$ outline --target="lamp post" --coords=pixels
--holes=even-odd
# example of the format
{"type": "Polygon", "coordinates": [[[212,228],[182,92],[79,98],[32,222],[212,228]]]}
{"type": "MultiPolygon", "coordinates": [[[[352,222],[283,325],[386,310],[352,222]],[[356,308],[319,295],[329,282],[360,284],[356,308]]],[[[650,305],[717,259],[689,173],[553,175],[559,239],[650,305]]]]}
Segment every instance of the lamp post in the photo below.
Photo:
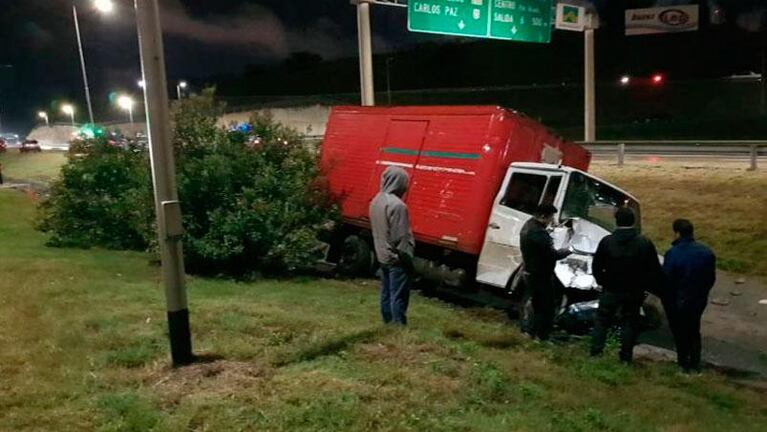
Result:
{"type": "Polygon", "coordinates": [[[131,125],[135,124],[134,123],[133,112],[133,108],[135,103],[131,96],[123,95],[118,97],[117,101],[117,105],[122,109],[128,112],[131,125]]]}
{"type": "Polygon", "coordinates": [[[73,105],[69,104],[63,104],[61,108],[62,112],[70,117],[71,122],[73,129],[76,125],[75,124],[75,119],[74,117],[75,113],[75,109],[73,105]]]}
{"type": "Polygon", "coordinates": [[[44,120],[47,127],[50,127],[49,117],[46,111],[41,111],[37,113],[39,118],[44,120]]]}
{"type": "MultiPolygon", "coordinates": [[[[72,9],[75,31],[79,54],[85,93],[90,122],[94,124],[94,117],[87,71],[82,40],[80,29],[78,13],[77,7],[75,2],[72,3],[72,9]]],[[[95,9],[104,14],[108,14],[112,12],[114,8],[114,4],[112,0],[92,0],[92,3],[95,9]]]]}
{"type": "Polygon", "coordinates": [[[188,83],[185,81],[180,81],[177,85],[176,87],[177,91],[177,97],[180,101],[182,98],[182,90],[187,88],[188,87],[188,83]]]}

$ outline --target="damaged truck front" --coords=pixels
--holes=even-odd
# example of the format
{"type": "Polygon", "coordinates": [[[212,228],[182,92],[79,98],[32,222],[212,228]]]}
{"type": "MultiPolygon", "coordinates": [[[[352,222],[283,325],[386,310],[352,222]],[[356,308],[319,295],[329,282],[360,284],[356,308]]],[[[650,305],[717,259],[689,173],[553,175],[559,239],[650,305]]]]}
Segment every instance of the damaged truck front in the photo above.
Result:
{"type": "Polygon", "coordinates": [[[627,193],[587,173],[591,158],[588,151],[551,133],[547,128],[515,111],[488,106],[433,107],[339,107],[332,110],[321,152],[321,162],[332,192],[340,201],[344,223],[330,249],[329,259],[337,261],[339,269],[347,273],[370,274],[375,268],[368,214],[369,203],[378,190],[382,171],[388,166],[401,166],[410,176],[410,188],[404,199],[408,206],[416,243],[417,268],[421,276],[454,288],[472,291],[484,287],[504,296],[511,294],[524,297],[520,288],[520,265],[519,232],[538,204],[549,203],[560,209],[552,233],[557,247],[570,247],[576,252],[556,266],[556,274],[563,287],[562,311],[573,305],[584,307],[597,297],[599,289],[591,273],[591,258],[601,239],[615,229],[613,217],[616,208],[627,205],[640,215],[638,201],[627,193]]]}

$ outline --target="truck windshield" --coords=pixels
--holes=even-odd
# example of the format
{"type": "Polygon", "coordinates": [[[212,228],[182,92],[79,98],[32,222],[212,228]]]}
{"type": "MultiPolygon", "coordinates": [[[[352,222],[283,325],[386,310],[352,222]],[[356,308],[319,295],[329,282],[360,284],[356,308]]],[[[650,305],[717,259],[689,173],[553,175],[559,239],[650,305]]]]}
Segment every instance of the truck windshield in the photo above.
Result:
{"type": "Polygon", "coordinates": [[[563,220],[573,218],[580,218],[596,224],[610,231],[614,231],[616,229],[614,215],[618,208],[625,206],[630,208],[634,211],[637,218],[637,228],[641,229],[641,218],[639,204],[627,195],[600,181],[574,171],[570,178],[561,214],[563,220]]]}

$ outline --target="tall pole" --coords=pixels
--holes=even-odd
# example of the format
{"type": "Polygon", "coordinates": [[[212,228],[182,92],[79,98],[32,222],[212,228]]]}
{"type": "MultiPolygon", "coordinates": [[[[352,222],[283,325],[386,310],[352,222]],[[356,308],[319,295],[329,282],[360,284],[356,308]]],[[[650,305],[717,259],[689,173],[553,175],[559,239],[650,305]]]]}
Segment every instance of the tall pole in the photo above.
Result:
{"type": "Polygon", "coordinates": [[[760,113],[762,116],[767,115],[767,29],[763,33],[761,44],[761,64],[760,87],[760,113]]]}
{"type": "Polygon", "coordinates": [[[393,58],[391,57],[387,57],[386,62],[386,72],[387,94],[387,101],[389,106],[391,106],[392,102],[391,85],[391,62],[392,64],[393,58]]]}
{"type": "Polygon", "coordinates": [[[88,109],[90,122],[94,124],[94,118],[89,85],[86,68],[84,53],[81,36],[78,15],[76,6],[73,2],[72,8],[77,41],[83,78],[86,101],[88,109]]]}
{"type": "Polygon", "coordinates": [[[128,108],[129,118],[130,124],[133,125],[134,123],[133,109],[132,106],[128,108]]]}
{"type": "Polygon", "coordinates": [[[370,14],[370,4],[365,0],[359,0],[357,7],[358,35],[360,70],[361,96],[361,104],[364,106],[375,106],[374,83],[372,55],[372,44],[370,14]]]}
{"type": "Polygon", "coordinates": [[[157,221],[159,242],[162,262],[162,274],[165,290],[171,353],[173,364],[179,366],[192,363],[195,359],[192,350],[191,335],[185,281],[185,274],[181,238],[183,234],[180,206],[175,177],[174,153],[171,143],[169,104],[161,23],[158,4],[158,0],[134,0],[135,4],[143,78],[145,85],[144,90],[157,221]]]}
{"type": "Polygon", "coordinates": [[[594,142],[596,139],[596,106],[595,102],[596,98],[595,91],[595,68],[594,39],[595,37],[593,28],[587,28],[584,32],[584,90],[584,142],[594,142]]]}

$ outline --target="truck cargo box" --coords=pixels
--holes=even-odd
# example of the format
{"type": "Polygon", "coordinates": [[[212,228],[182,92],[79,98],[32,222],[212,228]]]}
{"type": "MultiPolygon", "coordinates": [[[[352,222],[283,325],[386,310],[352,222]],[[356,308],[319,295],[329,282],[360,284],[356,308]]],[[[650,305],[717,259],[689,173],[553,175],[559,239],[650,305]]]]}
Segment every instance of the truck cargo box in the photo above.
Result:
{"type": "Polygon", "coordinates": [[[565,165],[587,171],[591,158],[590,153],[578,145],[563,140],[538,123],[515,111],[493,106],[423,106],[419,107],[337,107],[332,110],[321,152],[321,163],[332,193],[340,200],[344,222],[364,228],[369,228],[368,208],[370,202],[379,189],[381,172],[388,166],[401,166],[408,172],[411,178],[410,189],[405,198],[416,240],[475,255],[481,251],[493,202],[509,165],[514,162],[545,162],[565,165]]]}

